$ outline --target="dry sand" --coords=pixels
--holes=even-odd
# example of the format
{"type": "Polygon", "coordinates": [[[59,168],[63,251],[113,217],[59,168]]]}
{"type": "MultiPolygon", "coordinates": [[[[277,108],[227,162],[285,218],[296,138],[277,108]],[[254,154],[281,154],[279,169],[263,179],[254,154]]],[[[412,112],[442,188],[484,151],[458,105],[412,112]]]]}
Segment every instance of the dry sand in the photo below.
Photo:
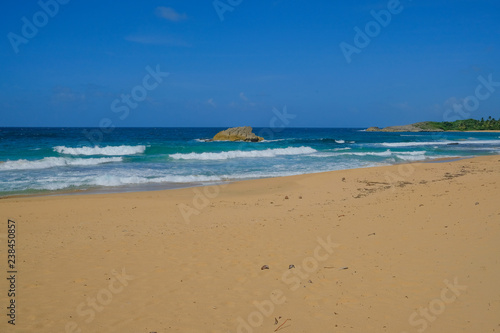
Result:
{"type": "Polygon", "coordinates": [[[241,182],[220,186],[153,192],[0,199],[2,271],[6,277],[8,217],[16,222],[16,326],[7,324],[8,282],[4,277],[0,285],[0,303],[4,312],[0,332],[275,332],[500,332],[500,156],[491,156],[444,163],[421,163],[241,182]]]}

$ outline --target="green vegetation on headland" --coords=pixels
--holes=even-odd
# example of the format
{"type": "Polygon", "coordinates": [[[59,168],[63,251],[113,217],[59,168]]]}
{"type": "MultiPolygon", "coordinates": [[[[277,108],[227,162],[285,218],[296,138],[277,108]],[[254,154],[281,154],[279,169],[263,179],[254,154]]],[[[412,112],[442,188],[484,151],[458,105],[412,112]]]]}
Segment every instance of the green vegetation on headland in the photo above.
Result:
{"type": "Polygon", "coordinates": [[[489,130],[500,130],[500,118],[496,120],[490,116],[487,120],[481,117],[481,120],[469,119],[463,120],[459,120],[452,122],[428,122],[430,126],[441,129],[445,131],[451,131],[449,130],[460,131],[466,131],[489,130]]]}
{"type": "Polygon", "coordinates": [[[490,116],[488,119],[481,118],[481,120],[470,119],[462,120],[457,120],[453,122],[423,122],[401,126],[392,126],[384,128],[372,127],[368,128],[367,131],[401,132],[430,132],[453,131],[475,131],[500,130],[500,118],[496,120],[490,116]]]}

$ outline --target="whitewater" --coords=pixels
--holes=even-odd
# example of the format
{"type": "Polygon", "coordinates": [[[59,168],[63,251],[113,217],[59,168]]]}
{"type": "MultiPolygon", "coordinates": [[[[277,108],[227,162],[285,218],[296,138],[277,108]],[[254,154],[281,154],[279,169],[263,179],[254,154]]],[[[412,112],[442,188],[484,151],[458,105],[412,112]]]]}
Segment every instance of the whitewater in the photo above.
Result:
{"type": "Polygon", "coordinates": [[[500,154],[500,139],[497,133],[472,133],[448,132],[437,135],[432,133],[387,133],[367,132],[362,129],[322,129],[292,128],[262,131],[273,135],[258,143],[218,142],[206,141],[223,128],[117,128],[93,146],[84,140],[83,128],[0,128],[0,196],[23,194],[92,191],[126,191],[173,188],[221,183],[240,180],[294,175],[354,168],[361,168],[450,157],[466,157],[500,154]]]}

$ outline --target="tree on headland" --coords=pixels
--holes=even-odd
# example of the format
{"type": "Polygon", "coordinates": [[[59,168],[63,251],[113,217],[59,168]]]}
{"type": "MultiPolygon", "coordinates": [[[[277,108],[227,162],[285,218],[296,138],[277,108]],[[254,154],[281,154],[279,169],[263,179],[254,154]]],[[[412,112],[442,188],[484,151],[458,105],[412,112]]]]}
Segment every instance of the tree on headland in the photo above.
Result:
{"type": "Polygon", "coordinates": [[[486,130],[500,130],[500,118],[497,120],[489,116],[487,120],[485,120],[482,117],[481,120],[469,119],[461,120],[457,120],[453,122],[429,122],[427,123],[430,127],[447,131],[463,131],[486,130]]]}

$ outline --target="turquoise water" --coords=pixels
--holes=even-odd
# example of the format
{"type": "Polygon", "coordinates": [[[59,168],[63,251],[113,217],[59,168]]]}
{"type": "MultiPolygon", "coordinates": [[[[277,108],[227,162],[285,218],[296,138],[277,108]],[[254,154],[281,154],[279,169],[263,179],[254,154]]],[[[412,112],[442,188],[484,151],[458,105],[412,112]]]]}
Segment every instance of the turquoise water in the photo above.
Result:
{"type": "Polygon", "coordinates": [[[127,191],[141,189],[168,188],[217,183],[223,181],[282,176],[354,168],[366,167],[445,157],[464,157],[500,154],[500,133],[394,133],[366,132],[362,129],[306,129],[302,128],[270,129],[254,128],[254,132],[267,140],[259,143],[219,142],[204,142],[224,128],[116,128],[105,134],[99,129],[65,128],[0,128],[0,166],[0,196],[16,194],[49,193],[64,191],[84,190],[127,191]]]}

